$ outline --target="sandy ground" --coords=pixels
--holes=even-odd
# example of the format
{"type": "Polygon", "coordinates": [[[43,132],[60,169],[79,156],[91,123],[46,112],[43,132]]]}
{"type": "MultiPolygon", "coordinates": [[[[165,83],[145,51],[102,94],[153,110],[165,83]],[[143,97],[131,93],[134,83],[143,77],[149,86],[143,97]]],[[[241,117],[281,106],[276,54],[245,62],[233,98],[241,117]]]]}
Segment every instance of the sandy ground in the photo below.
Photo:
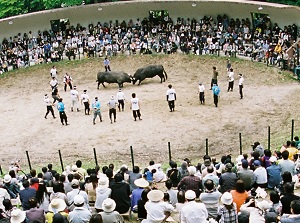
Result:
{"type": "MultiPolygon", "coordinates": [[[[1,128],[0,143],[1,164],[5,170],[12,159],[21,159],[22,164],[27,166],[25,150],[29,152],[33,169],[50,162],[59,165],[58,149],[62,153],[64,164],[71,164],[79,158],[83,160],[85,165],[94,165],[93,148],[96,148],[99,166],[112,162],[118,165],[125,163],[131,167],[130,148],[132,145],[136,164],[144,165],[151,159],[160,162],[166,162],[168,158],[168,142],[171,142],[172,159],[179,161],[188,156],[196,164],[205,153],[205,138],[209,139],[209,154],[217,157],[230,153],[235,155],[239,154],[239,133],[242,133],[243,150],[249,152],[251,143],[258,140],[267,146],[268,124],[271,128],[271,140],[272,149],[276,148],[290,138],[291,120],[295,118],[295,127],[299,126],[299,117],[298,113],[300,92],[299,83],[282,74],[275,68],[268,68],[263,64],[253,63],[249,61],[233,60],[232,65],[235,71],[235,84],[233,92],[227,92],[226,63],[225,58],[198,57],[177,55],[163,56],[146,56],[123,56],[111,59],[111,68],[132,74],[139,68],[149,64],[163,64],[168,75],[168,80],[161,84],[158,77],[144,81],[140,86],[125,83],[123,90],[129,103],[131,97],[131,93],[135,92],[140,100],[141,105],[142,121],[134,122],[128,103],[124,112],[117,112],[117,123],[111,124],[109,119],[107,103],[111,95],[115,95],[118,90],[117,84],[111,84],[97,90],[96,73],[103,70],[102,63],[103,58],[92,59],[82,63],[74,62],[57,64],[59,75],[61,83],[65,72],[70,73],[80,94],[86,88],[91,99],[98,96],[102,105],[102,114],[104,122],[92,125],[92,115],[85,116],[82,106],[80,112],[70,112],[71,99],[69,91],[63,92],[63,84],[59,85],[60,94],[66,104],[66,112],[70,126],[61,126],[59,118],[53,120],[50,114],[45,120],[46,107],[43,101],[44,93],[51,93],[49,84],[50,78],[49,72],[52,65],[37,66],[12,73],[12,76],[0,79],[0,112],[1,116],[0,123],[1,128]],[[214,108],[212,93],[209,89],[212,71],[212,66],[217,66],[219,73],[219,84],[221,88],[219,108],[214,108]],[[169,112],[165,94],[169,83],[172,83],[177,94],[176,108],[174,114],[169,112]],[[197,90],[199,80],[203,82],[206,88],[206,105],[200,105],[197,90]],[[238,90],[238,73],[243,73],[245,77],[244,99],[240,101],[238,90]]],[[[59,114],[55,108],[57,118],[59,114]]]]}

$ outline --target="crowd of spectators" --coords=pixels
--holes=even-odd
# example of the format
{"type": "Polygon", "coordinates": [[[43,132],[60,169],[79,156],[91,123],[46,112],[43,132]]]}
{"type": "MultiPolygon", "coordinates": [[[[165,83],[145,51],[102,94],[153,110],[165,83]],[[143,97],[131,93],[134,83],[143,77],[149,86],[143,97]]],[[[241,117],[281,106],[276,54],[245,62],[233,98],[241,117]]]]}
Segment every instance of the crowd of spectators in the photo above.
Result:
{"type": "Polygon", "coordinates": [[[139,53],[143,54],[158,53],[172,54],[178,52],[200,55],[203,54],[220,55],[221,52],[228,56],[236,56],[236,54],[250,56],[253,60],[266,62],[269,65],[279,65],[286,69],[292,69],[295,64],[294,50],[286,52],[297,41],[298,35],[298,27],[294,24],[282,27],[279,27],[276,23],[272,23],[268,16],[257,16],[252,22],[247,18],[230,18],[226,15],[220,15],[215,18],[209,16],[205,16],[201,19],[197,20],[193,18],[178,18],[174,22],[169,16],[153,17],[119,22],[119,21],[100,22],[83,27],[79,24],[71,26],[70,22],[62,22],[57,28],[36,33],[29,32],[23,34],[19,33],[12,37],[5,38],[0,45],[0,72],[6,72],[10,69],[16,69],[36,64],[55,62],[65,59],[77,59],[91,57],[106,56],[110,57],[119,54],[125,54],[127,55],[139,53]]]}
{"type": "Polygon", "coordinates": [[[300,175],[299,138],[295,136],[295,141],[289,141],[278,150],[272,153],[258,142],[253,143],[253,151],[248,158],[248,154],[240,155],[235,159],[230,155],[223,155],[220,161],[208,155],[203,156],[203,161],[194,163],[186,157],[178,167],[176,162],[169,161],[170,167],[164,171],[161,164],[150,161],[148,166],[142,169],[135,165],[131,171],[124,163],[117,171],[112,163],[107,166],[84,169],[80,160],[71,166],[67,166],[61,174],[54,170],[51,163],[39,171],[32,169],[28,175],[23,173],[18,162],[12,162],[9,168],[9,173],[0,179],[0,220],[4,222],[20,223],[24,222],[57,223],[67,222],[74,223],[107,223],[124,222],[125,216],[131,220],[133,216],[143,223],[158,223],[167,221],[184,223],[195,222],[247,223],[262,222],[279,222],[283,223],[300,221],[300,197],[294,193],[294,189],[300,187],[299,180],[300,175]]]}

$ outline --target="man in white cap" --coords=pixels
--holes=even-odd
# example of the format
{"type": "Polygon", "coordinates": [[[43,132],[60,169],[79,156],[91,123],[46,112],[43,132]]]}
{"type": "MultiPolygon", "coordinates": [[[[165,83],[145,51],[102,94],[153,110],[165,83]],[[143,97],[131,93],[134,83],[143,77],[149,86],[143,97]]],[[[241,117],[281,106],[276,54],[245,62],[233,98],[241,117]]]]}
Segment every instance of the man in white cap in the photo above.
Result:
{"type": "Polygon", "coordinates": [[[112,95],[108,103],[107,104],[109,108],[109,117],[111,121],[111,125],[113,123],[112,118],[112,114],[114,117],[114,122],[116,122],[116,107],[118,104],[118,102],[116,101],[114,96],[112,95]]]}
{"type": "Polygon", "coordinates": [[[119,212],[115,211],[116,204],[114,200],[110,198],[108,198],[103,201],[102,208],[104,212],[101,212],[100,214],[104,223],[107,222],[114,222],[123,223],[124,221],[122,215],[119,214],[119,212]]]}
{"type": "Polygon", "coordinates": [[[92,215],[90,211],[85,207],[85,199],[80,195],[76,195],[74,198],[74,204],[75,208],[69,213],[68,217],[68,221],[71,223],[88,223],[92,215]]]}
{"type": "Polygon", "coordinates": [[[102,207],[103,205],[103,201],[111,196],[111,189],[107,186],[109,186],[109,181],[107,177],[105,176],[101,176],[98,181],[98,185],[96,189],[96,199],[95,204],[94,206],[97,212],[99,212],[103,211],[102,207]]]}
{"type": "Polygon", "coordinates": [[[273,187],[279,186],[279,185],[281,181],[281,169],[277,163],[277,158],[275,156],[271,156],[269,160],[271,162],[271,166],[270,166],[266,168],[268,180],[268,188],[273,189],[275,188],[273,187]]]}
{"type": "Polygon", "coordinates": [[[84,208],[89,209],[89,202],[87,193],[84,191],[80,190],[79,185],[80,185],[79,180],[75,179],[73,179],[71,183],[71,188],[72,186],[73,190],[67,193],[67,198],[69,205],[69,210],[73,210],[75,206],[75,198],[77,195],[81,195],[83,197],[84,201],[84,208]]]}
{"type": "Polygon", "coordinates": [[[90,109],[90,105],[89,96],[87,94],[87,90],[84,90],[82,95],[81,93],[81,105],[83,102],[85,110],[85,115],[89,115],[90,109]]]}
{"type": "Polygon", "coordinates": [[[7,191],[7,190],[3,188],[3,181],[0,177],[0,209],[5,210],[3,203],[3,200],[6,199],[10,200],[10,196],[7,191]]]}
{"type": "Polygon", "coordinates": [[[51,113],[54,119],[55,118],[56,118],[54,114],[53,105],[54,107],[54,105],[49,98],[47,94],[45,94],[44,99],[45,105],[46,103],[47,111],[44,117],[46,119],[47,119],[47,115],[48,115],[50,111],[51,113]]]}
{"type": "Polygon", "coordinates": [[[147,218],[142,221],[142,223],[156,223],[165,222],[165,221],[170,215],[174,208],[171,204],[162,201],[164,194],[162,191],[158,190],[152,190],[147,194],[147,198],[150,200],[145,204],[145,208],[147,212],[147,218]]]}
{"type": "Polygon", "coordinates": [[[71,96],[71,110],[73,113],[73,108],[76,108],[78,113],[79,111],[79,94],[77,90],[77,88],[75,85],[73,89],[72,88],[70,92],[71,96]]]}
{"type": "Polygon", "coordinates": [[[206,208],[204,204],[202,203],[196,203],[195,198],[196,198],[196,194],[195,192],[191,190],[187,190],[185,193],[185,198],[187,202],[182,208],[181,211],[181,223],[185,223],[206,222],[206,220],[208,217],[208,213],[206,208]]]}
{"type": "Polygon", "coordinates": [[[125,101],[125,94],[123,93],[121,88],[119,88],[119,90],[116,96],[116,100],[118,101],[118,107],[119,111],[121,111],[121,107],[122,107],[122,111],[124,111],[125,101]]]}

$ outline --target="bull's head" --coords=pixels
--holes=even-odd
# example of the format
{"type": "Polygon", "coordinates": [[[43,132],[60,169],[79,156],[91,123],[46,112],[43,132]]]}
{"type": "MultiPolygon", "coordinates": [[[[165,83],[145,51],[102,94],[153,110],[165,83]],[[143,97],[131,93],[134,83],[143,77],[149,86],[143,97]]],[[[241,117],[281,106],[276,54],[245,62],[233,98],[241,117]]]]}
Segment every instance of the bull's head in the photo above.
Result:
{"type": "Polygon", "coordinates": [[[131,80],[134,86],[134,84],[135,84],[137,80],[131,75],[130,76],[131,80]]]}

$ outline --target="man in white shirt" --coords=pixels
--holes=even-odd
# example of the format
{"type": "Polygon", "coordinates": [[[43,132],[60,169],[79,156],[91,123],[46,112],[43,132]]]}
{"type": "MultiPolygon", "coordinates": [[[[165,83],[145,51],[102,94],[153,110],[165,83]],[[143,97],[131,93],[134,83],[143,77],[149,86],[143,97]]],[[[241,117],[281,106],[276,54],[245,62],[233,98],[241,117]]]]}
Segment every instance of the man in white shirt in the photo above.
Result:
{"type": "Polygon", "coordinates": [[[230,68],[230,72],[228,74],[228,82],[229,80],[228,89],[228,93],[230,90],[233,91],[234,81],[234,75],[233,68],[230,68]]]}
{"type": "Polygon", "coordinates": [[[137,116],[140,119],[138,120],[143,120],[141,119],[140,106],[139,100],[140,99],[136,98],[136,94],[134,93],[132,93],[131,105],[130,108],[133,112],[134,121],[136,121],[137,116]]]}
{"type": "Polygon", "coordinates": [[[69,86],[72,91],[72,78],[71,77],[67,72],[64,77],[64,80],[63,81],[65,85],[64,84],[64,89],[66,93],[67,84],[68,86],[69,84],[69,86]]]}
{"type": "Polygon", "coordinates": [[[266,188],[267,186],[267,172],[265,168],[261,166],[261,162],[259,160],[255,160],[254,163],[255,171],[254,169],[254,174],[255,186],[257,187],[266,188]]]}
{"type": "Polygon", "coordinates": [[[113,95],[112,95],[109,102],[107,104],[109,108],[109,117],[111,121],[111,125],[113,123],[112,118],[112,114],[114,117],[114,122],[116,122],[116,107],[118,103],[115,99],[113,95]]]}
{"type": "Polygon", "coordinates": [[[70,91],[71,97],[71,110],[73,113],[73,108],[76,108],[78,113],[79,111],[79,94],[77,90],[77,88],[75,85],[74,88],[70,91]]]}
{"type": "Polygon", "coordinates": [[[240,99],[243,99],[243,85],[244,79],[243,74],[239,74],[239,87],[240,99]]]}
{"type": "Polygon", "coordinates": [[[196,198],[196,194],[194,191],[190,190],[189,190],[185,192],[185,196],[187,203],[182,207],[181,212],[181,223],[189,223],[202,222],[206,222],[206,220],[208,217],[208,212],[204,204],[202,203],[196,203],[195,198],[196,198]]]}
{"type": "Polygon", "coordinates": [[[125,99],[125,94],[123,93],[121,88],[120,87],[119,91],[116,96],[116,100],[118,101],[118,107],[119,111],[121,111],[121,107],[122,107],[122,111],[124,111],[125,99]]]}
{"type": "Polygon", "coordinates": [[[169,88],[166,93],[168,103],[170,110],[170,112],[173,112],[175,107],[176,94],[175,89],[173,89],[171,84],[168,85],[169,88]]]}
{"type": "Polygon", "coordinates": [[[85,109],[85,115],[89,115],[90,110],[90,106],[89,97],[86,92],[88,91],[86,90],[82,91],[84,92],[81,96],[81,105],[83,102],[85,109]]]}
{"type": "Polygon", "coordinates": [[[57,81],[58,79],[57,74],[58,74],[57,70],[55,66],[53,66],[50,71],[50,74],[52,78],[54,77],[57,81]]]}
{"type": "Polygon", "coordinates": [[[44,117],[46,119],[47,119],[47,115],[48,115],[50,111],[51,113],[54,119],[55,118],[56,118],[54,114],[53,105],[53,104],[50,99],[49,99],[47,94],[45,94],[44,99],[44,101],[47,107],[47,111],[44,117]]]}
{"type": "Polygon", "coordinates": [[[50,85],[52,90],[57,87],[58,83],[57,79],[54,77],[53,76],[51,82],[50,80],[50,85]]]}
{"type": "Polygon", "coordinates": [[[201,104],[204,104],[205,102],[205,94],[204,93],[205,89],[204,85],[200,82],[198,87],[199,99],[201,104]]]}

